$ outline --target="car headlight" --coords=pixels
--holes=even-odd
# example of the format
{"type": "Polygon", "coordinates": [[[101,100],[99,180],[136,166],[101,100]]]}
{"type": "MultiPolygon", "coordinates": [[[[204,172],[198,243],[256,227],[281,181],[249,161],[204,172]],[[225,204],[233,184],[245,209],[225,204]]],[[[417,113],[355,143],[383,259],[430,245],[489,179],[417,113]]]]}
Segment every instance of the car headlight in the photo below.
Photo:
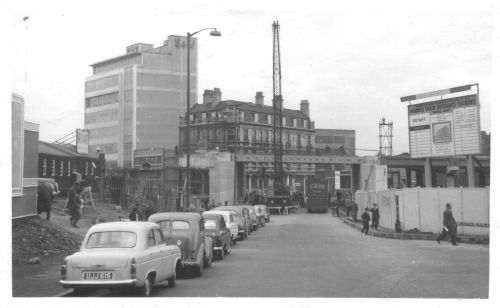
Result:
{"type": "Polygon", "coordinates": [[[179,246],[181,246],[182,243],[181,240],[177,240],[176,244],[179,246]]]}

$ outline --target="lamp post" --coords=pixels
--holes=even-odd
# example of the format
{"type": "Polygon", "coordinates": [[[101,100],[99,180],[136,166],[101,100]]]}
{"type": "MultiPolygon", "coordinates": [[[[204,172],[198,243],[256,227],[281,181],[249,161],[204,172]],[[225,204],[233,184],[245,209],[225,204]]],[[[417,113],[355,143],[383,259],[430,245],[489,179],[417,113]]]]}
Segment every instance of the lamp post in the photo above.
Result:
{"type": "Polygon", "coordinates": [[[186,174],[187,178],[186,193],[186,198],[187,206],[191,205],[190,204],[190,38],[200,32],[206,30],[210,30],[210,36],[221,36],[221,33],[215,28],[205,28],[192,33],[188,32],[187,35],[187,96],[187,108],[186,119],[187,127],[186,125],[187,134],[186,132],[187,151],[186,158],[187,156],[186,165],[186,174]]]}

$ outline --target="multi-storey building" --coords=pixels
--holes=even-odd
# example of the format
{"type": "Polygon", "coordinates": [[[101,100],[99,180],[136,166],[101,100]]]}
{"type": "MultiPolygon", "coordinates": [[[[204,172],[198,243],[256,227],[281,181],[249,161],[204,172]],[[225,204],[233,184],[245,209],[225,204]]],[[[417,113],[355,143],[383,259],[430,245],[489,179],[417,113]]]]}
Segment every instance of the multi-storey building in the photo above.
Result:
{"type": "MultiPolygon", "coordinates": [[[[246,191],[256,188],[272,188],[273,160],[273,107],[265,104],[262,92],[256,92],[255,102],[246,102],[230,100],[221,100],[221,92],[218,87],[213,90],[205,90],[203,96],[203,103],[192,106],[190,117],[190,150],[216,150],[225,151],[237,154],[237,197],[241,197],[246,191]],[[264,169],[267,176],[262,175],[264,169]]],[[[315,172],[315,164],[307,162],[298,162],[288,163],[287,156],[300,157],[314,154],[314,136],[315,130],[314,125],[309,116],[309,103],[306,99],[300,102],[300,110],[288,109],[284,108],[282,114],[282,139],[284,156],[283,167],[286,174],[286,181],[289,186],[298,188],[303,187],[306,176],[313,176],[315,172]]],[[[184,117],[181,121],[179,131],[180,152],[186,151],[186,122],[184,117]]]]}
{"type": "MultiPolygon", "coordinates": [[[[216,149],[244,154],[272,154],[273,134],[273,107],[264,105],[264,97],[261,91],[256,93],[255,103],[230,100],[221,101],[221,93],[218,87],[213,90],[205,90],[203,96],[203,103],[194,105],[191,109],[190,150],[212,150],[216,149]]],[[[282,113],[283,119],[282,139],[284,154],[312,154],[314,150],[314,124],[309,117],[309,104],[307,100],[301,100],[300,110],[284,109],[282,113]]],[[[184,151],[186,147],[186,123],[185,118],[180,122],[179,138],[180,150],[184,151]]]]}
{"type": "MultiPolygon", "coordinates": [[[[93,75],[87,78],[85,84],[85,129],[90,130],[90,151],[94,153],[98,150],[106,154],[107,168],[133,166],[133,150],[155,148],[174,149],[178,141],[178,119],[185,112],[187,63],[186,41],[185,37],[171,35],[161,46],[155,48],[152,44],[138,43],[127,47],[125,54],[92,64],[93,75]]],[[[196,103],[197,83],[197,40],[192,37],[191,42],[191,100],[196,103]]]]}

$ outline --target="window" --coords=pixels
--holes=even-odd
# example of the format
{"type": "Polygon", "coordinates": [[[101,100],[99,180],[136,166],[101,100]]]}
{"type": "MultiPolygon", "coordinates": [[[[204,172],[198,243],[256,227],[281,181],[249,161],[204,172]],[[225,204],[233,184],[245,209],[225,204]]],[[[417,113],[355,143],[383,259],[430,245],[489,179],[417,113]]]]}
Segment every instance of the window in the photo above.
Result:
{"type": "Polygon", "coordinates": [[[98,248],[131,248],[135,247],[137,238],[136,234],[132,232],[122,231],[108,231],[106,232],[96,232],[91,234],[87,242],[86,247],[87,249],[98,248]]]}
{"type": "Polygon", "coordinates": [[[333,143],[340,144],[344,144],[345,142],[345,137],[343,136],[334,136],[333,139],[333,143]]]}
{"type": "Polygon", "coordinates": [[[151,229],[148,233],[148,237],[147,244],[148,242],[148,247],[151,247],[156,246],[155,236],[154,235],[154,231],[152,230],[151,229]]]}
{"type": "Polygon", "coordinates": [[[163,232],[163,234],[167,234],[171,232],[170,231],[171,221],[167,220],[163,220],[165,221],[160,221],[156,223],[159,224],[161,229],[163,232]]]}
{"type": "Polygon", "coordinates": [[[54,176],[55,174],[56,165],[56,161],[54,160],[52,160],[51,171],[52,169],[51,175],[54,176]]]}
{"type": "Polygon", "coordinates": [[[189,230],[189,223],[185,221],[173,221],[172,226],[172,230],[189,230]]]}
{"type": "Polygon", "coordinates": [[[64,173],[64,161],[61,160],[60,163],[60,176],[62,177],[64,173]]]}
{"type": "Polygon", "coordinates": [[[214,230],[218,229],[217,228],[217,224],[215,219],[211,218],[205,218],[204,221],[204,225],[205,229],[214,230]]]}
{"type": "Polygon", "coordinates": [[[43,159],[42,168],[42,175],[45,176],[47,175],[47,159],[45,158],[43,159]]]}
{"type": "Polygon", "coordinates": [[[162,233],[159,229],[155,229],[154,232],[155,233],[155,237],[157,245],[160,245],[165,243],[165,241],[162,233]]]}
{"type": "Polygon", "coordinates": [[[68,176],[71,176],[71,161],[68,161],[68,176]]]}

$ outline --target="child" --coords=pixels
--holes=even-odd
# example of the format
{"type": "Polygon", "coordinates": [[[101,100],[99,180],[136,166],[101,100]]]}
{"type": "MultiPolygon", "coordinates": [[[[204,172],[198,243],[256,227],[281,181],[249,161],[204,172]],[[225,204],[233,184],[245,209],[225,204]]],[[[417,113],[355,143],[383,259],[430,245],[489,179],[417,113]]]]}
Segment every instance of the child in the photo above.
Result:
{"type": "Polygon", "coordinates": [[[368,233],[369,227],[370,217],[369,213],[369,209],[367,208],[365,208],[365,212],[363,213],[361,217],[363,224],[363,229],[360,231],[363,232],[366,234],[368,233]]]}

